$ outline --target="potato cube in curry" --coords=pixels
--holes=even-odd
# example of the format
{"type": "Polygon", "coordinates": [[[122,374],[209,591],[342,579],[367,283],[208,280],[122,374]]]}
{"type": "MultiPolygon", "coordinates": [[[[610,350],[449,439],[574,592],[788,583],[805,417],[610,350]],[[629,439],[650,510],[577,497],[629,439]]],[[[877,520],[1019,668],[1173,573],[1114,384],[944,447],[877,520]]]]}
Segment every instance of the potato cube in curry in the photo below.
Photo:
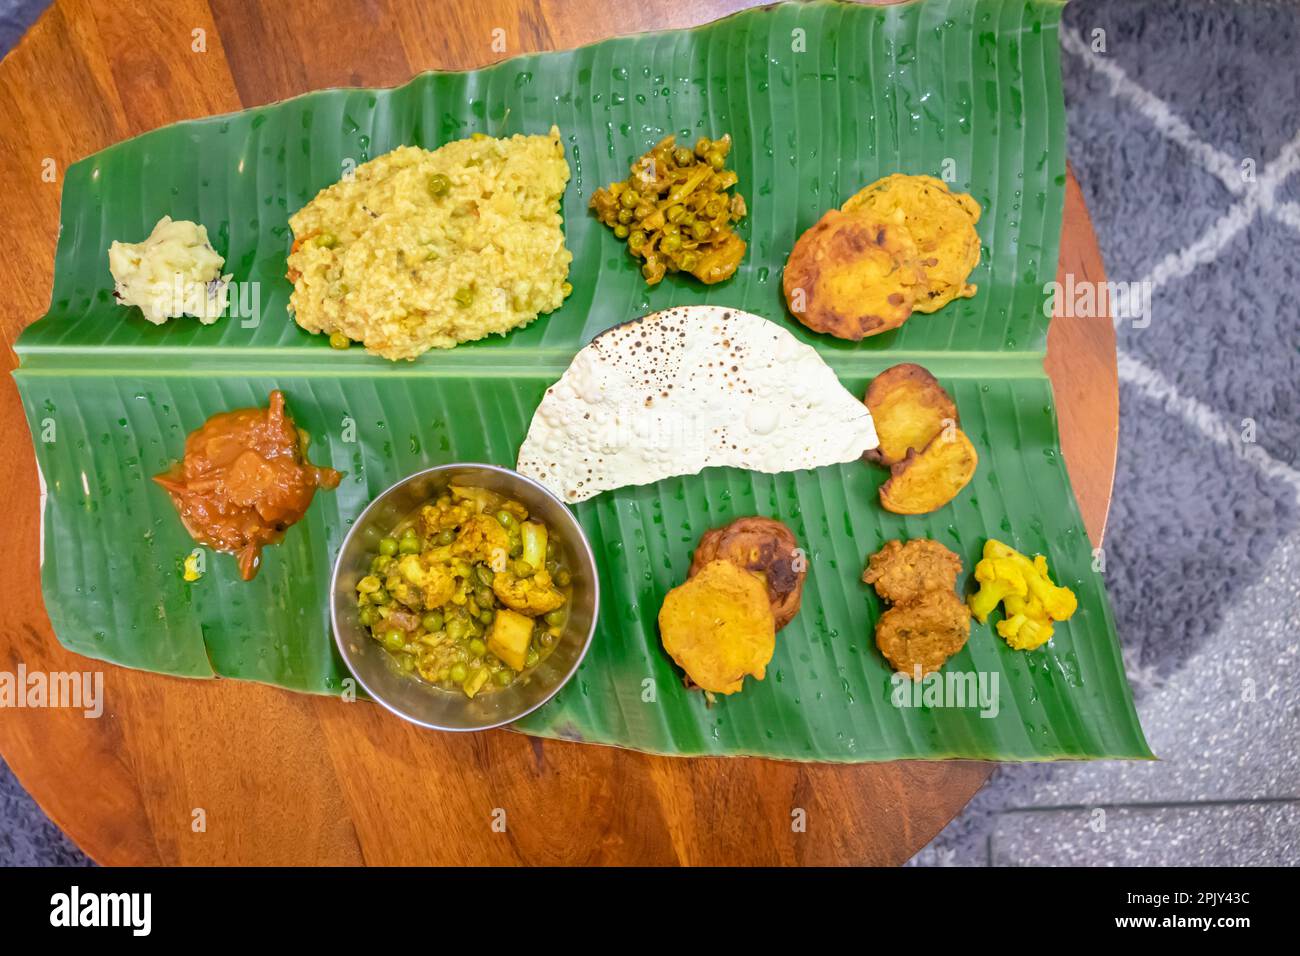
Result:
{"type": "Polygon", "coordinates": [[[524,669],[533,628],[533,619],[509,609],[502,609],[496,613],[488,636],[487,645],[490,651],[517,672],[524,669]]]}

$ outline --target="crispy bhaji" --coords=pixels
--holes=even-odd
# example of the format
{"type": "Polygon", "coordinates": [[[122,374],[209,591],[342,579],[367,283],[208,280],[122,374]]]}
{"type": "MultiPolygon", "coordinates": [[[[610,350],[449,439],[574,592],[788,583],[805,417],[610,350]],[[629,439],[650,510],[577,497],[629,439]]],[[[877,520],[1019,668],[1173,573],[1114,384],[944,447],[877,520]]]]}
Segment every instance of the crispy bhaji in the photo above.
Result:
{"type": "Polygon", "coordinates": [[[955,298],[973,296],[978,288],[966,281],[980,260],[980,240],[975,228],[981,214],[980,206],[970,195],[951,191],[946,183],[931,176],[893,174],[871,184],[849,199],[842,207],[843,212],[868,215],[880,221],[904,225],[917,245],[919,259],[926,276],[925,288],[918,295],[914,310],[923,313],[933,313],[955,298]]]}
{"type": "Polygon", "coordinates": [[[705,565],[698,573],[667,594],[657,619],[664,648],[693,684],[707,691],[727,695],[741,691],[746,675],[762,680],[775,649],[775,621],[762,577],[727,560],[715,560],[705,565]]]}
{"type": "Polygon", "coordinates": [[[970,611],[955,591],[956,580],[962,570],[960,558],[940,543],[927,539],[915,539],[905,542],[891,540],[869,558],[863,581],[874,586],[882,600],[892,605],[878,620],[875,631],[876,645],[895,670],[914,677],[935,671],[964,646],[970,631],[970,611]]]}
{"type": "Polygon", "coordinates": [[[948,659],[964,647],[970,632],[970,614],[965,604],[952,591],[939,590],[926,593],[914,603],[893,606],[883,614],[877,623],[875,635],[878,648],[895,670],[913,677],[939,670],[948,659]]]}
{"type": "Polygon", "coordinates": [[[866,217],[831,210],[797,240],[783,273],[783,289],[790,312],[808,328],[844,339],[857,340],[899,327],[910,316],[918,294],[924,291],[924,275],[916,263],[917,248],[905,228],[866,217]]]}
{"type": "Polygon", "coordinates": [[[800,607],[806,568],[793,533],[782,522],[766,517],[752,516],[738,519],[725,526],[710,530],[703,535],[694,554],[689,574],[692,578],[714,560],[725,560],[753,572],[761,574],[765,582],[777,630],[784,628],[796,615],[800,607]]]}
{"type": "Polygon", "coordinates": [[[879,441],[879,447],[867,453],[868,458],[886,466],[891,466],[905,459],[911,450],[921,451],[945,428],[959,423],[957,405],[928,370],[914,363],[903,363],[888,368],[873,379],[868,388],[864,401],[871,413],[879,441]]]}
{"type": "Polygon", "coordinates": [[[868,566],[862,577],[863,582],[873,585],[881,599],[892,604],[906,604],[914,602],[928,592],[938,590],[953,591],[962,568],[960,558],[945,546],[931,539],[913,539],[906,542],[891,540],[869,558],[868,566]]]}

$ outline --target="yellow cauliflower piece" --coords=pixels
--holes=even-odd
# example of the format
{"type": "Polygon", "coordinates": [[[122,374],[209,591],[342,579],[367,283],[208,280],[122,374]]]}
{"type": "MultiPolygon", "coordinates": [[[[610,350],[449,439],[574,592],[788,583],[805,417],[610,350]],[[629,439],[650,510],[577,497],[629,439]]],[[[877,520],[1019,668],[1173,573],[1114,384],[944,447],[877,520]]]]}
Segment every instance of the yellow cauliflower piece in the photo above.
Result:
{"type": "Polygon", "coordinates": [[[441,499],[434,503],[425,505],[419,513],[424,536],[430,537],[442,530],[457,528],[468,520],[475,512],[467,503],[452,503],[446,499],[441,499]]]}
{"type": "Polygon", "coordinates": [[[452,546],[452,554],[458,557],[484,562],[495,570],[502,566],[510,553],[510,540],[506,531],[495,518],[484,514],[477,514],[464,522],[458,535],[452,546]]]}
{"type": "Polygon", "coordinates": [[[565,596],[554,587],[549,572],[542,570],[527,578],[520,578],[508,572],[497,573],[493,580],[493,591],[501,602],[513,610],[530,617],[536,617],[557,609],[564,604],[565,596]]]}
{"type": "Polygon", "coordinates": [[[441,607],[453,599],[457,589],[455,577],[445,565],[435,565],[430,568],[421,586],[424,607],[430,609],[441,607]]]}
{"type": "Polygon", "coordinates": [[[972,613],[982,624],[999,603],[1003,604],[1006,618],[997,624],[997,632],[1015,649],[1026,650],[1041,646],[1053,637],[1052,622],[1067,620],[1077,610],[1077,597],[1068,589],[1051,582],[1046,558],[1040,554],[1030,559],[1001,542],[991,539],[985,543],[982,560],[975,567],[975,577],[981,587],[967,599],[972,613]]]}
{"type": "Polygon", "coordinates": [[[1053,635],[1053,628],[1050,622],[1030,618],[1023,614],[1017,614],[997,623],[996,630],[1014,650],[1028,650],[1036,648],[1050,640],[1053,635]]]}
{"type": "Polygon", "coordinates": [[[454,596],[456,585],[454,574],[445,564],[424,562],[419,555],[404,555],[397,563],[397,583],[388,590],[404,604],[432,609],[446,604],[454,596]]]}
{"type": "Polygon", "coordinates": [[[1071,617],[1077,608],[1077,597],[1067,588],[1055,585],[1050,579],[1046,558],[1038,554],[1033,560],[1034,575],[1027,579],[1031,592],[1044,609],[1047,615],[1055,621],[1063,621],[1071,617]]]}
{"type": "MultiPolygon", "coordinates": [[[[1010,596],[1022,596],[1028,593],[1028,587],[1020,568],[1016,563],[1005,558],[985,556],[975,567],[975,577],[981,586],[968,600],[972,613],[980,623],[984,623],[997,604],[1010,596]]],[[[986,545],[985,554],[989,551],[986,545]]]]}

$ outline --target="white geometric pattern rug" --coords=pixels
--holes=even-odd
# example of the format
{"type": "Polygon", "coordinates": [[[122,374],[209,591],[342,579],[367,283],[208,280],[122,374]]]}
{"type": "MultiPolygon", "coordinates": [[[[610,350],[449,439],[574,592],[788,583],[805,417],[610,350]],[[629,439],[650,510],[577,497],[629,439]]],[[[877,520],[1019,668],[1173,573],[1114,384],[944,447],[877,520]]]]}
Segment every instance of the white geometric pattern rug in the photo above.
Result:
{"type": "Polygon", "coordinates": [[[1069,126],[1069,156],[1088,202],[1110,281],[1150,283],[1150,316],[1117,323],[1121,400],[1118,468],[1105,542],[1107,580],[1144,729],[1159,762],[1003,766],[964,812],[912,861],[914,865],[1172,865],[1293,864],[1300,860],[1300,484],[1300,64],[1300,4],[1255,2],[1076,0],[1066,7],[1062,55],[1069,126]]]}

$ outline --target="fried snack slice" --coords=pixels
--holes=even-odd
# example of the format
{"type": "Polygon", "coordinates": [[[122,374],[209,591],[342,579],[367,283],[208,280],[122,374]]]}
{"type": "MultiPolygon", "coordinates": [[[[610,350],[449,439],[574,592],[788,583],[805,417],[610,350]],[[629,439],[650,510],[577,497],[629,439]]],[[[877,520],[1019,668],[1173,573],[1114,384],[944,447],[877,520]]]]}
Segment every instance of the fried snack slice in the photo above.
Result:
{"type": "Polygon", "coordinates": [[[796,241],[783,273],[783,289],[790,312],[809,329],[854,341],[897,328],[911,315],[916,296],[926,294],[925,276],[916,261],[917,247],[901,223],[889,224],[831,209],[796,241]]]}
{"type": "Polygon", "coordinates": [[[970,614],[968,608],[950,589],[930,591],[913,603],[895,606],[885,612],[877,623],[875,635],[878,648],[896,671],[915,677],[918,668],[923,675],[937,670],[966,644],[970,631],[970,614]]]}
{"type": "Polygon", "coordinates": [[[658,616],[659,627],[664,648],[692,682],[704,690],[727,695],[740,691],[746,674],[762,680],[775,648],[775,625],[766,587],[761,577],[726,560],[717,560],[707,564],[694,576],[667,594],[658,616]]]}
{"type": "Polygon", "coordinates": [[[913,451],[902,461],[891,467],[891,477],[880,488],[879,495],[882,506],[889,511],[901,514],[927,514],[947,504],[969,483],[977,468],[978,456],[968,437],[958,428],[940,432],[920,453],[913,451]]]}
{"type": "Polygon", "coordinates": [[[881,599],[892,604],[909,604],[917,601],[929,592],[940,590],[955,592],[956,580],[962,569],[961,560],[957,555],[940,543],[930,539],[912,539],[905,543],[898,540],[890,540],[877,552],[871,555],[861,580],[873,586],[881,599]]]}
{"type": "Polygon", "coordinates": [[[956,403],[929,371],[916,364],[904,363],[889,368],[877,375],[868,388],[864,401],[871,413],[878,435],[879,447],[865,453],[869,459],[888,466],[903,460],[911,450],[922,450],[946,427],[959,423],[956,403]]]}
{"type": "Polygon", "coordinates": [[[981,207],[969,194],[953,193],[945,182],[929,176],[893,174],[871,184],[850,198],[841,208],[844,212],[904,226],[916,243],[920,262],[926,277],[926,287],[918,291],[914,308],[916,312],[933,313],[956,298],[973,296],[978,288],[966,281],[980,259],[980,240],[974,226],[981,216],[981,207]]]}
{"type": "Polygon", "coordinates": [[[727,525],[707,531],[701,538],[694,554],[688,577],[695,577],[705,566],[716,560],[724,560],[763,576],[775,623],[775,629],[779,631],[789,623],[799,610],[806,570],[796,570],[798,544],[791,530],[780,521],[762,516],[741,517],[727,525]]]}

